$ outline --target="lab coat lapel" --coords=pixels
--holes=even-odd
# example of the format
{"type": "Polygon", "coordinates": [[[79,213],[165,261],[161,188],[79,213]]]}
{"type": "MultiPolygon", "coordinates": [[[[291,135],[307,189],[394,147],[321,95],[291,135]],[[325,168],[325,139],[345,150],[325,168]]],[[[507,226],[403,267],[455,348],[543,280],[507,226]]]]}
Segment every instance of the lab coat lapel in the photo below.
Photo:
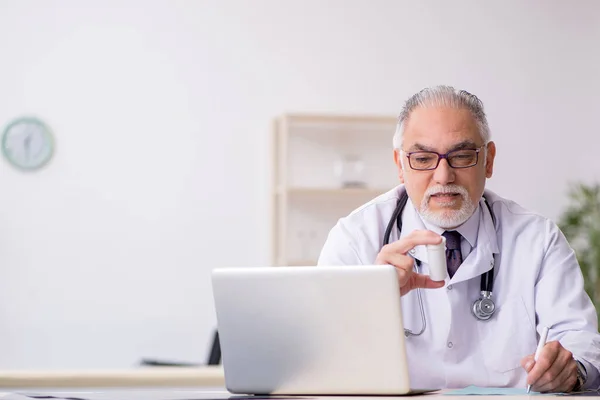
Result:
{"type": "Polygon", "coordinates": [[[477,241],[476,245],[460,266],[450,282],[456,283],[468,280],[481,275],[488,271],[493,267],[494,255],[499,252],[495,227],[489,211],[483,199],[479,203],[481,217],[479,223],[477,241]]]}

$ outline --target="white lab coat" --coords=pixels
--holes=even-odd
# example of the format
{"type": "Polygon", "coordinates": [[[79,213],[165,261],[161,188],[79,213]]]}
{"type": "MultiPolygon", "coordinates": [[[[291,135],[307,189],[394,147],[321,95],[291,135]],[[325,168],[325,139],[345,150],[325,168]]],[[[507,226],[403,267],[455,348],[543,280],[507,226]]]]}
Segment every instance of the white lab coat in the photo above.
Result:
{"type": "MultiPolygon", "coordinates": [[[[586,388],[599,388],[600,345],[595,308],[583,288],[583,278],[574,253],[556,224],[548,219],[528,211],[517,204],[486,189],[486,195],[497,219],[496,233],[489,212],[482,199],[479,205],[480,217],[476,244],[456,273],[442,289],[422,289],[427,325],[422,336],[405,338],[412,386],[448,388],[472,385],[499,387],[526,387],[526,374],[520,364],[521,358],[535,352],[538,338],[543,326],[551,327],[547,341],[557,340],[585,365],[588,373],[586,388]],[[497,311],[489,321],[479,321],[471,314],[471,305],[480,297],[480,275],[491,268],[493,253],[497,253],[493,296],[497,311]]],[[[318,265],[354,265],[373,264],[382,246],[385,229],[395,208],[402,186],[398,186],[361,207],[339,221],[330,232],[319,258],[318,265]]],[[[401,297],[404,327],[418,333],[422,325],[417,294],[414,290],[401,297]]],[[[403,214],[402,237],[417,229],[426,229],[409,198],[403,214]]],[[[422,262],[422,272],[428,274],[426,247],[418,246],[410,253],[422,262]]],[[[393,229],[390,242],[398,240],[398,229],[393,229]]]]}

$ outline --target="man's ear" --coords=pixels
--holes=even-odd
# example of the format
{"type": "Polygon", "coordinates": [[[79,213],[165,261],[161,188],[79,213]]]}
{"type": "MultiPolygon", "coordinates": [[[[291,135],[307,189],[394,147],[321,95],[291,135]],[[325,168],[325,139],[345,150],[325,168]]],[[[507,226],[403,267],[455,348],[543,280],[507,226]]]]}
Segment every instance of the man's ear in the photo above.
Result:
{"type": "Polygon", "coordinates": [[[404,184],[404,171],[402,162],[401,158],[401,154],[399,149],[394,149],[394,161],[397,167],[398,171],[398,175],[400,182],[404,184]]]}
{"type": "Polygon", "coordinates": [[[490,141],[487,146],[486,164],[485,166],[486,174],[486,178],[491,178],[493,173],[493,169],[494,161],[496,154],[496,147],[494,142],[490,141]]]}

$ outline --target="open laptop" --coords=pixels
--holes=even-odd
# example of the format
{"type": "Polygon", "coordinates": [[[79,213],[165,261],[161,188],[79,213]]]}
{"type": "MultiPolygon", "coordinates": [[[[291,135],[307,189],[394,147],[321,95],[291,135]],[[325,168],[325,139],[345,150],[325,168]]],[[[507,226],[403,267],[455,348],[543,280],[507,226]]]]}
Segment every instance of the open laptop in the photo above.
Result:
{"type": "Polygon", "coordinates": [[[213,290],[226,387],[229,392],[238,394],[335,395],[396,395],[422,393],[431,390],[411,388],[406,355],[397,274],[392,266],[368,266],[223,268],[214,270],[212,276],[213,290]]]}

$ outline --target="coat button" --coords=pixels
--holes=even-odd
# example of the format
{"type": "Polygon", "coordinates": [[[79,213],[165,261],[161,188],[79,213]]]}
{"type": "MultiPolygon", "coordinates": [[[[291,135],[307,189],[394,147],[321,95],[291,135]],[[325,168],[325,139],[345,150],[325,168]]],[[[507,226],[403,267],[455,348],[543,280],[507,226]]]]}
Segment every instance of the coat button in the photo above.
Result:
{"type": "Polygon", "coordinates": [[[447,345],[448,348],[453,348],[453,343],[452,342],[448,342],[447,345]]]}
{"type": "Polygon", "coordinates": [[[411,249],[409,250],[409,254],[413,255],[414,257],[415,251],[414,247],[413,249],[411,249]]]}
{"type": "Polygon", "coordinates": [[[448,285],[447,288],[448,290],[452,290],[453,286],[452,285],[448,285]]]}

